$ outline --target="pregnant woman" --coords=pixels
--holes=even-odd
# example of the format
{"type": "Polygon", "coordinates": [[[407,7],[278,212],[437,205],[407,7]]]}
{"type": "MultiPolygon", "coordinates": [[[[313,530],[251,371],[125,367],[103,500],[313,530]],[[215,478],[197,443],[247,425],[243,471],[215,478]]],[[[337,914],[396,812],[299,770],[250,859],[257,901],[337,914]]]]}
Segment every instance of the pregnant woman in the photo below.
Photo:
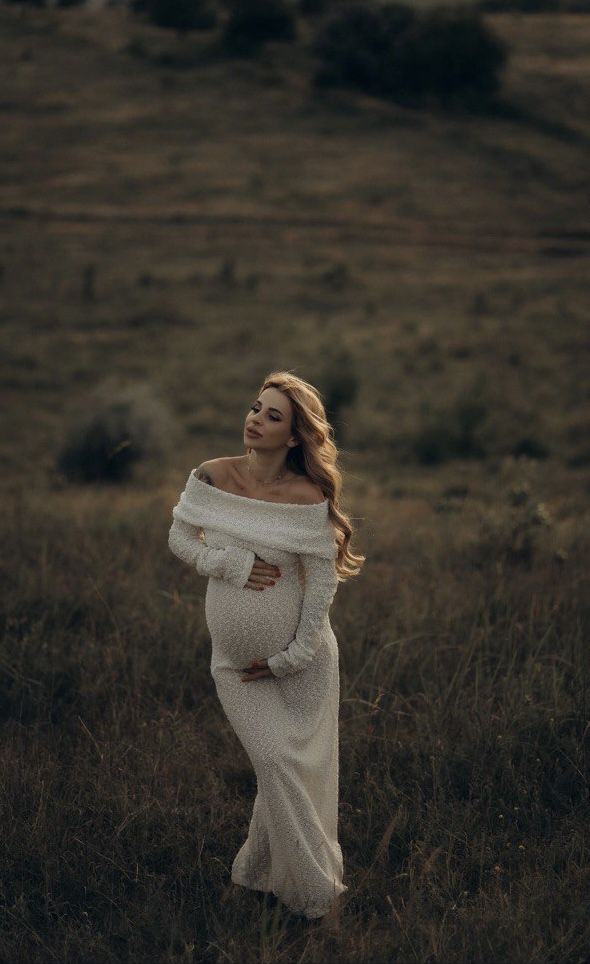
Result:
{"type": "Polygon", "coordinates": [[[337,452],[320,394],[311,384],[287,371],[270,373],[244,419],[245,456],[214,458],[191,472],[173,514],[168,546],[180,559],[208,577],[204,611],[212,643],[211,672],[222,707],[250,759],[257,778],[257,791],[247,837],[232,863],[231,881],[248,888],[274,893],[293,913],[312,919],[337,912],[337,898],[349,888],[343,883],[343,860],[337,834],[339,669],[338,645],[327,615],[339,582],[358,574],[365,557],[351,552],[352,524],[339,506],[341,474],[336,464],[337,452]]]}

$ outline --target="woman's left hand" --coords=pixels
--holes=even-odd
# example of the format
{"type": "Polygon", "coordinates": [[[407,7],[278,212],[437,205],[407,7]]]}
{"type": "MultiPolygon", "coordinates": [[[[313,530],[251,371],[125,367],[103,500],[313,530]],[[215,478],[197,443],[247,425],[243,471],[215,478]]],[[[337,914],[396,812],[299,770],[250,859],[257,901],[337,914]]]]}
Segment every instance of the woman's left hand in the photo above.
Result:
{"type": "Polygon", "coordinates": [[[253,659],[243,671],[249,675],[245,677],[241,677],[241,681],[248,682],[255,679],[273,677],[272,671],[268,668],[267,659],[253,659]]]}

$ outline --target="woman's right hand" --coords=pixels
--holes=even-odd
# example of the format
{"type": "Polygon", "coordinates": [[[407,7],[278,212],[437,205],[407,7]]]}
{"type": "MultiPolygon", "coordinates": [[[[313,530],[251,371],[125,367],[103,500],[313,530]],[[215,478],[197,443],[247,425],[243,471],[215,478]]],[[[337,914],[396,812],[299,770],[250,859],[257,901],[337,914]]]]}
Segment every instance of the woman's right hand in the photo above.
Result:
{"type": "Polygon", "coordinates": [[[279,578],[281,574],[279,567],[273,564],[268,563],[263,560],[255,553],[255,561],[253,564],[252,569],[244,588],[250,588],[256,591],[261,591],[268,585],[274,585],[276,578],[279,578]]]}

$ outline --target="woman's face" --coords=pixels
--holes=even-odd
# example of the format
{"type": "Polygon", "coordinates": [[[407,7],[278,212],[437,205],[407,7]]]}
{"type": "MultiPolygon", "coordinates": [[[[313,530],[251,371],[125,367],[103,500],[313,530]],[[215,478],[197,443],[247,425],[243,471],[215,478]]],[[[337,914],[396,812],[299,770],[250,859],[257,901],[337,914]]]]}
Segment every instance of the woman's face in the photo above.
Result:
{"type": "Polygon", "coordinates": [[[273,387],[268,387],[254,400],[246,416],[244,428],[244,441],[247,446],[257,450],[270,450],[283,447],[290,441],[296,441],[291,431],[291,426],[293,406],[290,399],[278,389],[273,387]],[[247,429],[252,429],[260,435],[250,435],[247,429]]]}

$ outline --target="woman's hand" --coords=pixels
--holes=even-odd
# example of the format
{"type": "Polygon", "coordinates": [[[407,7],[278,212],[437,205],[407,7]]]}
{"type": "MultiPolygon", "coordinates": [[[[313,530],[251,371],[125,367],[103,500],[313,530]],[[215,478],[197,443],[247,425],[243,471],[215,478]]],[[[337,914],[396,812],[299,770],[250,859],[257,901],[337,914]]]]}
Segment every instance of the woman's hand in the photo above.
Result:
{"type": "Polygon", "coordinates": [[[279,567],[275,565],[267,563],[255,553],[255,561],[253,564],[252,569],[244,588],[250,588],[256,591],[264,590],[267,585],[274,585],[276,578],[279,578],[281,574],[279,567]]]}
{"type": "Polygon", "coordinates": [[[243,671],[249,675],[245,677],[241,677],[241,681],[248,682],[255,679],[267,678],[269,677],[274,678],[274,675],[268,667],[267,660],[266,658],[262,659],[252,659],[249,664],[243,671]]]}

